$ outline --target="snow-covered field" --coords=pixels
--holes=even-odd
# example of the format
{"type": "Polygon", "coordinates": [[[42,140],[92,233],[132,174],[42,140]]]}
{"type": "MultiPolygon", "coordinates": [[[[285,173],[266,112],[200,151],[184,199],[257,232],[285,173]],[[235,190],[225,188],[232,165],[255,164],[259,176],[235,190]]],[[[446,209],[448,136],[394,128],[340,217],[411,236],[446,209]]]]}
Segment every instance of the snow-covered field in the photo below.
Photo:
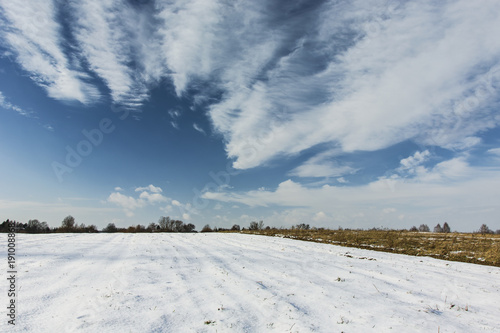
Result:
{"type": "MultiPolygon", "coordinates": [[[[236,234],[164,234],[79,234],[17,235],[18,269],[18,315],[15,331],[46,332],[341,332],[458,332],[500,331],[500,268],[392,254],[277,238],[236,234]]],[[[5,314],[5,300],[0,332],[10,331],[5,314]]],[[[6,298],[7,282],[3,277],[0,287],[6,298]]]]}

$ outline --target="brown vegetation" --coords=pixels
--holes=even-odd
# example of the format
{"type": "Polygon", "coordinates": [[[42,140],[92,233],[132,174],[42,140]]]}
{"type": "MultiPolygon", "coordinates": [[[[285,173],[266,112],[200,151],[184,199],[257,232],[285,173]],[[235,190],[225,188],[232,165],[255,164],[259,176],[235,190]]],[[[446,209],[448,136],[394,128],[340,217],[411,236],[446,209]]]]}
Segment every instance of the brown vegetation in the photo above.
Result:
{"type": "Polygon", "coordinates": [[[412,232],[404,230],[361,230],[297,229],[283,229],[251,230],[245,229],[242,233],[273,236],[352,247],[418,256],[427,256],[441,259],[496,266],[500,266],[500,235],[495,234],[463,233],[446,233],[412,232]]]}

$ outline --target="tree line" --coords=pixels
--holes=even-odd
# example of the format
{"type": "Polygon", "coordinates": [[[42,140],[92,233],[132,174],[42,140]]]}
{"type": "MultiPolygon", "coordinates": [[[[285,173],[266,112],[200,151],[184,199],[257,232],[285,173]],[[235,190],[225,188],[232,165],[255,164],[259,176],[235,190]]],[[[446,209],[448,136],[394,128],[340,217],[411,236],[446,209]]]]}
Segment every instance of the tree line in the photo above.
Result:
{"type": "Polygon", "coordinates": [[[1,224],[0,225],[0,232],[9,232],[12,223],[17,233],[90,233],[105,232],[109,233],[118,232],[129,232],[133,233],[142,232],[195,232],[196,226],[191,223],[185,224],[183,221],[177,220],[162,216],[157,223],[153,222],[146,226],[139,224],[134,226],[130,226],[126,228],[119,228],[114,223],[110,223],[100,231],[98,229],[96,225],[85,225],[84,223],[78,224],[73,216],[69,215],[63,219],[60,227],[50,228],[47,222],[41,222],[36,219],[30,220],[26,223],[24,223],[8,219],[1,224]]]}
{"type": "MultiPolygon", "coordinates": [[[[186,224],[180,220],[172,219],[167,216],[161,216],[157,222],[152,222],[147,226],[139,224],[125,228],[117,227],[114,223],[110,223],[100,231],[95,225],[78,224],[73,216],[69,215],[63,219],[60,227],[50,228],[47,222],[41,222],[37,219],[29,220],[26,224],[8,219],[0,225],[0,232],[9,232],[9,225],[14,222],[16,232],[27,233],[91,233],[104,232],[108,233],[123,232],[131,233],[146,232],[197,232],[194,224],[190,223],[186,224]]],[[[250,222],[249,226],[241,228],[239,224],[235,224],[230,228],[213,228],[207,223],[200,232],[235,231],[247,230],[254,231],[263,230],[278,229],[270,226],[266,226],[262,220],[258,222],[254,221],[250,222]]],[[[433,233],[450,233],[451,229],[448,223],[445,221],[442,227],[439,222],[433,229],[433,233]]],[[[500,234],[500,230],[492,231],[486,224],[482,224],[474,233],[487,234],[500,234]]],[[[431,230],[427,224],[421,224],[417,229],[416,225],[407,230],[413,232],[430,232],[431,230]]],[[[312,229],[321,230],[325,228],[311,228],[309,224],[302,223],[293,226],[289,229],[296,230],[308,230],[312,229]]],[[[339,227],[339,230],[343,228],[339,227]]]]}

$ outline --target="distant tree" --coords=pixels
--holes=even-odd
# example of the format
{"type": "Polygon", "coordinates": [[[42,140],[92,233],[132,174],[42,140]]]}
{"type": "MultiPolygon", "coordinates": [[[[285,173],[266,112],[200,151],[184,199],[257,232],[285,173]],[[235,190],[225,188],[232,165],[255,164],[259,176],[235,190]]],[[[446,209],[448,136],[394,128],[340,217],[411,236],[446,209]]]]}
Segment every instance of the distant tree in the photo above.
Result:
{"type": "Polygon", "coordinates": [[[412,226],[409,230],[411,232],[418,232],[418,228],[416,226],[412,226]]]}
{"type": "Polygon", "coordinates": [[[500,234],[500,229],[499,229],[495,231],[495,234],[500,234]]]}
{"type": "Polygon", "coordinates": [[[43,228],[42,223],[39,222],[39,220],[35,219],[31,220],[29,220],[25,228],[26,232],[35,233],[42,232],[43,228]]]}
{"type": "Polygon", "coordinates": [[[114,223],[108,223],[108,225],[101,231],[111,233],[117,232],[117,228],[114,223]]]}
{"type": "Polygon", "coordinates": [[[433,232],[437,233],[441,233],[443,232],[443,228],[441,227],[439,223],[434,227],[434,228],[433,232]]]}
{"type": "Polygon", "coordinates": [[[420,225],[418,230],[421,232],[430,232],[430,229],[426,224],[422,224],[420,225]]]}
{"type": "Polygon", "coordinates": [[[202,228],[201,232],[211,232],[213,231],[209,224],[207,224],[202,228]]]}
{"type": "Polygon", "coordinates": [[[157,231],[159,229],[159,225],[153,222],[149,224],[147,228],[148,231],[153,232],[157,231]]]}
{"type": "Polygon", "coordinates": [[[184,231],[183,230],[183,225],[184,225],[183,221],[177,220],[175,220],[173,224],[173,231],[178,232],[184,231]]]}
{"type": "Polygon", "coordinates": [[[240,226],[238,224],[234,224],[231,229],[231,230],[236,231],[240,231],[240,226]]]}
{"type": "Polygon", "coordinates": [[[67,229],[73,229],[75,225],[75,218],[70,215],[69,215],[63,219],[62,224],[62,228],[67,229]]]}
{"type": "Polygon", "coordinates": [[[264,228],[264,223],[261,219],[261,221],[259,221],[258,225],[258,229],[261,230],[265,229],[264,228]]]}
{"type": "Polygon", "coordinates": [[[183,229],[182,232],[193,232],[195,230],[196,226],[194,224],[191,223],[183,225],[183,229]]]}
{"type": "Polygon", "coordinates": [[[96,225],[90,225],[86,228],[86,232],[93,233],[97,233],[98,231],[98,229],[96,225]]]}
{"type": "Polygon", "coordinates": [[[478,229],[478,233],[485,234],[490,234],[494,232],[490,229],[489,228],[486,224],[482,224],[479,230],[478,229]]]}
{"type": "Polygon", "coordinates": [[[254,221],[252,221],[249,226],[249,230],[259,230],[259,223],[258,223],[254,221]]]}
{"type": "Polygon", "coordinates": [[[445,222],[442,229],[443,229],[442,232],[445,233],[450,233],[451,231],[451,230],[447,222],[445,222]]]}
{"type": "Polygon", "coordinates": [[[310,228],[309,224],[302,223],[297,225],[293,227],[292,228],[292,229],[307,230],[311,229],[310,228]]]}
{"type": "Polygon", "coordinates": [[[42,232],[50,232],[50,228],[47,222],[46,221],[42,221],[44,222],[41,222],[41,226],[42,232]]]}
{"type": "Polygon", "coordinates": [[[158,222],[158,223],[162,231],[175,231],[173,230],[174,226],[174,221],[170,219],[170,217],[166,216],[168,217],[161,216],[158,222]]]}
{"type": "Polygon", "coordinates": [[[0,232],[9,232],[9,228],[10,220],[8,219],[4,221],[0,226],[0,232]]]}

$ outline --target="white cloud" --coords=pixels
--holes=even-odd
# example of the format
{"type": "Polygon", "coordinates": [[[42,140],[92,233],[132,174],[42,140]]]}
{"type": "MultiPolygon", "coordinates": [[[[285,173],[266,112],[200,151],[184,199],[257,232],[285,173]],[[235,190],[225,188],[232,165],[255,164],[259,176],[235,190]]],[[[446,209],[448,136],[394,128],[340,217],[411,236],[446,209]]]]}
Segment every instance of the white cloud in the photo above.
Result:
{"type": "Polygon", "coordinates": [[[430,155],[430,151],[426,150],[422,152],[419,151],[415,152],[413,156],[409,156],[409,157],[401,160],[400,162],[400,166],[397,170],[401,172],[406,172],[410,174],[415,174],[420,166],[429,159],[430,155]]]}
{"type": "Polygon", "coordinates": [[[279,212],[266,218],[270,223],[276,221],[285,223],[285,217],[290,214],[295,216],[294,220],[300,221],[300,217],[308,216],[313,219],[318,211],[330,216],[327,226],[337,223],[352,223],[354,216],[365,215],[357,222],[359,227],[377,224],[393,227],[401,226],[399,217],[404,215],[405,223],[417,224],[426,219],[440,219],[452,221],[458,230],[472,230],[478,227],[475,223],[479,220],[494,224],[500,211],[496,200],[500,195],[500,168],[469,166],[465,157],[459,157],[438,164],[434,167],[412,178],[384,177],[365,185],[339,187],[327,185],[320,187],[310,188],[290,180],[283,182],[274,190],[260,191],[256,190],[240,193],[206,192],[204,198],[224,202],[243,204],[253,207],[297,207],[279,212]],[[369,221],[365,221],[367,216],[369,221]]]}
{"type": "Polygon", "coordinates": [[[164,197],[162,194],[158,193],[150,193],[146,191],[143,191],[139,196],[139,198],[145,200],[150,203],[153,204],[157,203],[162,202],[168,201],[168,198],[164,197]]]}
{"type": "Polygon", "coordinates": [[[54,129],[50,124],[46,124],[42,126],[49,131],[53,132],[54,130],[54,129]]]}
{"type": "Polygon", "coordinates": [[[293,176],[304,177],[337,177],[348,174],[354,174],[357,170],[349,166],[345,165],[339,165],[339,163],[335,161],[331,161],[331,156],[337,154],[336,150],[331,152],[328,152],[319,154],[311,158],[303,164],[291,171],[289,174],[293,176]]]}
{"type": "Polygon", "coordinates": [[[90,0],[88,1],[72,1],[70,5],[73,21],[71,25],[79,47],[82,51],[82,55],[86,58],[92,71],[99,75],[110,89],[112,100],[116,103],[132,109],[139,108],[148,97],[148,89],[147,84],[151,81],[157,81],[162,74],[161,60],[154,58],[161,54],[159,49],[155,49],[156,42],[147,37],[150,31],[146,31],[149,24],[146,14],[131,6],[111,0],[90,0]],[[151,72],[152,68],[156,63],[159,73],[151,72]],[[130,66],[130,62],[136,62],[137,69],[130,66]]]}
{"type": "Polygon", "coordinates": [[[108,203],[112,203],[119,206],[123,208],[126,215],[129,217],[133,216],[136,209],[143,208],[149,205],[153,206],[164,202],[168,202],[171,200],[161,194],[162,189],[151,184],[145,187],[137,187],[134,192],[140,192],[138,197],[128,196],[121,193],[124,190],[120,187],[115,187],[115,192],[111,193],[107,200],[108,203]]]}
{"type": "Polygon", "coordinates": [[[317,164],[307,163],[298,167],[290,172],[290,175],[294,176],[305,177],[337,177],[342,175],[354,173],[356,170],[348,166],[338,166],[334,164],[317,164]]]}
{"type": "Polygon", "coordinates": [[[14,105],[7,101],[3,93],[0,90],[0,107],[2,107],[5,109],[12,110],[23,116],[30,117],[32,114],[32,112],[29,112],[24,110],[18,106],[16,105],[14,105]]]}
{"type": "Polygon", "coordinates": [[[340,177],[336,179],[339,183],[344,184],[349,182],[344,178],[344,177],[340,177]]]}
{"type": "MultiPolygon", "coordinates": [[[[322,9],[322,14],[305,28],[317,32],[297,40],[294,51],[280,58],[265,74],[266,81],[236,81],[237,76],[256,77],[263,68],[258,66],[244,66],[244,58],[235,66],[228,66],[223,77],[232,77],[231,88],[227,87],[222,101],[210,108],[210,115],[215,126],[226,138],[228,156],[235,158],[234,167],[243,169],[258,166],[281,155],[293,155],[319,144],[328,143],[347,152],[359,150],[377,150],[411,138],[423,143],[447,147],[458,142],[465,142],[465,146],[477,143],[466,139],[479,131],[496,126],[500,121],[488,107],[496,95],[491,92],[491,83],[500,78],[499,64],[500,42],[494,32],[500,28],[500,4],[487,1],[423,2],[406,2],[393,11],[384,6],[385,0],[373,4],[368,11],[364,2],[356,1],[342,6],[327,4],[322,9]],[[484,92],[469,113],[455,107],[463,102],[464,96],[477,95],[477,91],[484,92]],[[312,68],[314,51],[330,60],[319,68],[312,68]],[[372,33],[373,23],[377,25],[376,33],[372,33]]],[[[274,41],[263,39],[258,43],[254,42],[250,54],[259,49],[262,54],[254,59],[256,64],[273,61],[277,48],[281,46],[284,31],[277,29],[274,41]]],[[[333,170],[322,165],[295,170],[296,173],[311,174],[315,172],[326,174],[333,170]]]]}
{"type": "Polygon", "coordinates": [[[183,213],[182,216],[183,219],[189,221],[191,218],[189,214],[187,213],[183,213]]]}
{"type": "Polygon", "coordinates": [[[113,192],[115,193],[111,193],[107,200],[110,203],[116,204],[124,209],[125,214],[129,217],[134,216],[133,211],[146,205],[146,202],[141,199],[132,198],[134,197],[124,195],[118,192],[113,192]]]}
{"type": "MultiPolygon", "coordinates": [[[[285,9],[273,10],[266,1],[240,2],[231,5],[214,0],[155,1],[155,6],[132,6],[124,2],[109,0],[70,1],[62,7],[59,2],[48,0],[19,5],[11,0],[2,3],[4,41],[22,68],[54,98],[77,100],[86,104],[100,99],[100,92],[89,82],[96,74],[106,85],[114,102],[132,109],[139,108],[148,98],[150,90],[168,76],[180,97],[191,85],[198,93],[193,98],[194,103],[208,103],[208,113],[215,129],[225,137],[227,156],[233,158],[235,168],[245,169],[262,165],[278,157],[294,155],[320,145],[327,151],[335,149],[341,152],[373,151],[410,139],[426,145],[436,145],[451,149],[466,150],[481,142],[475,134],[497,126],[500,122],[494,107],[498,101],[496,87],[500,79],[500,41],[495,34],[500,28],[500,3],[488,0],[439,2],[430,0],[397,2],[374,0],[367,9],[365,1],[358,0],[339,3],[334,1],[316,2],[306,6],[301,2],[288,2],[285,9]],[[64,23],[69,23],[70,31],[63,31],[64,23]],[[284,15],[298,11],[302,15],[284,15]],[[67,34],[72,34],[71,40],[64,39],[67,34]],[[71,15],[57,15],[61,11],[71,15]]],[[[326,159],[312,159],[290,172],[299,177],[337,177],[356,171],[326,159]]],[[[179,109],[170,113],[172,126],[178,130],[179,109]]],[[[197,131],[205,132],[198,124],[192,124],[197,131]]]]}
{"type": "Polygon", "coordinates": [[[76,100],[86,105],[100,99],[100,94],[94,86],[88,83],[89,76],[81,70],[77,60],[67,57],[63,49],[64,40],[61,34],[62,27],[55,19],[57,12],[56,3],[51,0],[46,1],[26,2],[21,6],[15,1],[1,2],[1,14],[8,20],[1,25],[3,32],[3,40],[14,53],[18,64],[25,70],[36,83],[45,88],[49,96],[56,99],[69,100],[76,100]]]}
{"type": "Polygon", "coordinates": [[[321,212],[316,213],[313,218],[313,220],[317,222],[320,221],[328,220],[329,219],[325,213],[321,211],[321,212]]]}
{"type": "Polygon", "coordinates": [[[172,200],[171,204],[178,207],[182,207],[182,204],[177,200],[172,200]]]}
{"type": "Polygon", "coordinates": [[[489,149],[487,152],[494,155],[500,156],[500,148],[492,148],[494,149],[489,149]]]}
{"type": "Polygon", "coordinates": [[[205,135],[206,135],[206,133],[198,124],[194,123],[193,124],[193,128],[197,131],[205,135]]]}
{"type": "Polygon", "coordinates": [[[134,190],[137,192],[148,191],[154,193],[160,193],[164,191],[159,187],[154,186],[154,185],[151,184],[145,187],[138,187],[134,190]]]}

